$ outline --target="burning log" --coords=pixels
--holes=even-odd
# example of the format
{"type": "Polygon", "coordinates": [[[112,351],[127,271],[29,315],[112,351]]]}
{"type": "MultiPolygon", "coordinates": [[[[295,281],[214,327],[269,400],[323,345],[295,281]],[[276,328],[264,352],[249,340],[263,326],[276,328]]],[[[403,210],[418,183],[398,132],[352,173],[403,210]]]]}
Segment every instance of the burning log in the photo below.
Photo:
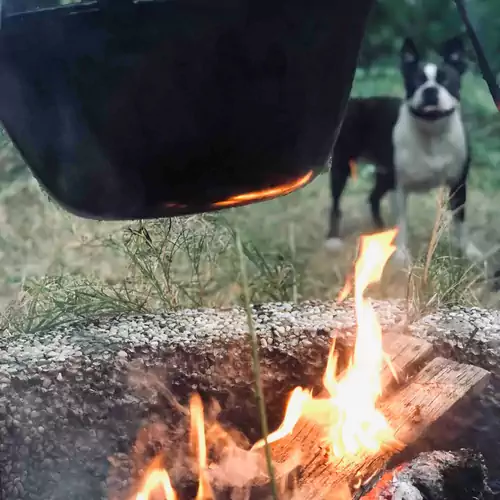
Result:
{"type": "MultiPolygon", "coordinates": [[[[298,387],[291,394],[284,419],[279,429],[267,438],[273,449],[273,456],[277,463],[284,463],[300,449],[300,474],[298,490],[301,500],[330,498],[341,495],[358,499],[368,483],[383,470],[388,461],[397,450],[403,448],[420,436],[426,428],[464,397],[477,389],[484,389],[490,374],[482,369],[439,358],[433,360],[397,391],[381,400],[387,385],[387,367],[397,380],[393,362],[384,358],[383,337],[377,316],[370,302],[364,295],[366,287],[380,281],[385,264],[395,249],[392,242],[395,235],[394,230],[376,235],[362,237],[359,256],[355,264],[354,278],[349,280],[339,296],[344,297],[353,291],[355,299],[356,339],[352,356],[342,374],[338,375],[338,354],[333,343],[323,378],[324,392],[319,397],[298,387]]],[[[411,372],[403,372],[403,383],[411,376],[411,372]]],[[[411,363],[404,363],[403,368],[411,368],[411,363]]]]}
{"type": "MultiPolygon", "coordinates": [[[[436,358],[429,363],[403,387],[383,400],[380,405],[381,412],[387,416],[391,428],[395,429],[395,438],[405,446],[416,440],[433,423],[466,395],[479,392],[487,385],[489,373],[480,368],[461,364],[441,358],[436,358]]],[[[298,447],[302,453],[299,485],[301,493],[301,500],[315,499],[316,500],[332,498],[332,493],[348,485],[354,498],[360,498],[367,488],[384,470],[387,463],[398,450],[394,448],[384,447],[377,454],[361,453],[354,457],[329,460],[321,446],[317,427],[311,421],[303,419],[296,426],[293,433],[272,445],[273,455],[278,463],[285,461],[298,447]]]]}
{"type": "Polygon", "coordinates": [[[376,487],[363,497],[363,500],[391,500],[395,499],[414,500],[468,500],[472,499],[485,500],[492,497],[492,493],[487,483],[487,474],[482,455],[467,449],[462,449],[456,452],[436,451],[428,453],[422,453],[409,463],[385,474],[376,487]]]}

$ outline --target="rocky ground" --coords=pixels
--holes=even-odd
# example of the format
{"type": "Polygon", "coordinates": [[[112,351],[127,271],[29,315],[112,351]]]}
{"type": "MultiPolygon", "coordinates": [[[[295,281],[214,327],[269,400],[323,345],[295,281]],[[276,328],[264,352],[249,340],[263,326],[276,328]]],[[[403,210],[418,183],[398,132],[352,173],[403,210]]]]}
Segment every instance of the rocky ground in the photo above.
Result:
{"type": "MultiPolygon", "coordinates": [[[[110,490],[122,492],[128,477],[112,476],[108,456],[127,456],[141,425],[155,417],[175,423],[174,411],[168,401],[166,386],[184,403],[190,391],[197,390],[216,397],[222,406],[221,420],[239,422],[250,439],[256,439],[258,426],[251,386],[250,355],[246,338],[246,319],[242,309],[213,310],[204,309],[145,316],[118,317],[78,324],[37,336],[0,336],[0,500],[7,500],[80,500],[112,498],[110,490]]],[[[452,415],[436,435],[421,443],[421,447],[478,445],[492,474],[500,478],[500,462],[496,452],[500,439],[500,405],[495,394],[499,375],[500,312],[477,309],[454,309],[439,311],[407,325],[405,304],[396,301],[375,303],[384,330],[406,331],[432,341],[440,354],[480,365],[494,372],[493,382],[473,408],[452,415]],[[460,436],[458,422],[467,423],[466,432],[460,436]]],[[[264,388],[269,398],[271,425],[277,425],[289,389],[298,384],[312,385],[320,379],[331,336],[337,331],[354,332],[354,313],[351,301],[344,304],[307,302],[299,305],[281,303],[256,306],[254,312],[261,342],[264,388]]]]}

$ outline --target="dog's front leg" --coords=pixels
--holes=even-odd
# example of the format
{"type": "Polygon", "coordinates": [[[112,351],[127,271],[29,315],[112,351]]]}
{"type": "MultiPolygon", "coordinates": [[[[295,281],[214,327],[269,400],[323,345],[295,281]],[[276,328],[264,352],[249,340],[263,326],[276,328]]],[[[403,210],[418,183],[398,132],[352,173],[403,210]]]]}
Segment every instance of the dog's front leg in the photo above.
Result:
{"type": "Polygon", "coordinates": [[[449,207],[452,212],[452,233],[451,238],[453,243],[467,259],[476,262],[483,260],[483,253],[470,241],[465,223],[465,208],[467,192],[465,179],[457,186],[452,186],[450,193],[449,207]]]}
{"type": "Polygon", "coordinates": [[[408,232],[407,209],[407,205],[408,193],[404,187],[397,184],[394,192],[392,194],[391,192],[393,216],[397,223],[396,247],[394,258],[398,264],[404,267],[408,267],[411,263],[411,257],[408,248],[408,232]]]}
{"type": "Polygon", "coordinates": [[[391,219],[391,225],[396,225],[399,223],[400,207],[400,203],[398,199],[399,197],[397,191],[398,190],[394,190],[390,192],[389,201],[390,199],[391,219]]]}

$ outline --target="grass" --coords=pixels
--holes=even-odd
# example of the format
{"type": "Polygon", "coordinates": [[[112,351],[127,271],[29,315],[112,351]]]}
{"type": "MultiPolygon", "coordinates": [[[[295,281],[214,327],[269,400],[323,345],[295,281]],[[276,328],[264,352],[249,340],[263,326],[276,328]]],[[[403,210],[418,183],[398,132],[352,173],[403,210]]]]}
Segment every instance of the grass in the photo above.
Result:
{"type": "MultiPolygon", "coordinates": [[[[328,175],[323,175],[310,185],[283,198],[208,215],[130,224],[93,222],[77,218],[64,212],[43,195],[6,138],[0,139],[0,219],[2,226],[0,237],[0,306],[3,311],[3,328],[13,332],[23,331],[38,332],[72,321],[102,314],[137,313],[188,307],[226,307],[242,301],[241,268],[235,241],[237,229],[241,237],[248,275],[248,291],[251,302],[335,298],[352,264],[358,234],[371,228],[366,199],[369,187],[368,170],[362,170],[360,178],[348,186],[344,203],[346,241],[351,242],[345,255],[334,258],[323,249],[329,206],[328,175]]],[[[485,292],[481,282],[483,271],[453,256],[446,237],[446,222],[441,222],[434,232],[436,236],[429,253],[429,243],[436,217],[436,193],[410,198],[412,252],[417,258],[411,276],[393,279],[377,293],[381,296],[407,296],[416,310],[457,303],[497,305],[497,296],[485,292]]],[[[500,233],[495,218],[500,198],[500,172],[495,167],[500,161],[500,120],[483,82],[469,74],[464,83],[463,106],[474,150],[468,218],[472,237],[483,250],[490,251],[500,243],[500,233]]],[[[401,85],[397,71],[381,70],[369,75],[358,72],[353,91],[354,95],[401,94],[401,85]]]]}

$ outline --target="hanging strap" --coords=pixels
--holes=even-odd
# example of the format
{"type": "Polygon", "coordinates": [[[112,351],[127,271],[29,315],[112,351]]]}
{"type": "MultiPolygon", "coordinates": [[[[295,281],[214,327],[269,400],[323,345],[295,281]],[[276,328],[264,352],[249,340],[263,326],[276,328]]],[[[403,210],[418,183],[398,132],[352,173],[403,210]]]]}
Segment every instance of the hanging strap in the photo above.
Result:
{"type": "Polygon", "coordinates": [[[468,36],[470,39],[477,58],[478,63],[481,74],[487,85],[496,107],[500,112],[500,87],[485,55],[484,50],[479,40],[465,7],[465,0],[454,0],[461,18],[465,26],[468,36]]]}

